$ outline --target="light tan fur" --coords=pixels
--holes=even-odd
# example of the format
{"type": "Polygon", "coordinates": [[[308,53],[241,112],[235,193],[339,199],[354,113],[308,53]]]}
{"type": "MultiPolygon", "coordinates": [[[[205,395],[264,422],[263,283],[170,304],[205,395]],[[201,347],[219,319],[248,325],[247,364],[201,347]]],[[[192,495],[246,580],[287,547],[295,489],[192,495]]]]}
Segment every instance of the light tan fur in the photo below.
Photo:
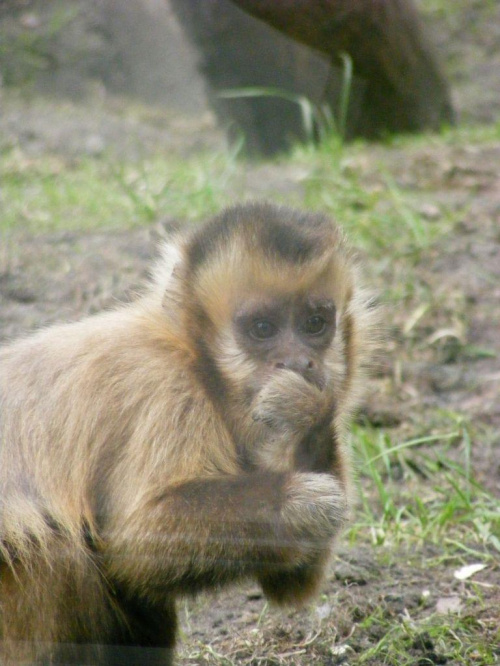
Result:
{"type": "MultiPolygon", "coordinates": [[[[348,513],[349,464],[343,441],[348,418],[357,400],[372,345],[374,320],[337,227],[321,222],[326,243],[310,258],[294,262],[278,254],[289,251],[286,238],[277,240],[276,256],[259,246],[259,233],[267,233],[265,225],[288,224],[294,212],[267,205],[246,205],[223,213],[240,222],[206,259],[195,245],[203,231],[178,236],[165,245],[149,286],[136,302],[73,324],[57,325],[7,346],[0,353],[0,655],[3,664],[54,663],[90,658],[96,663],[134,664],[133,646],[160,651],[168,665],[175,639],[175,596],[247,578],[259,579],[270,599],[300,602],[318,589],[333,541],[348,513]],[[336,333],[329,348],[317,355],[325,385],[315,385],[296,372],[248,354],[235,332],[234,319],[240,304],[292,299],[310,294],[331,298],[337,307],[336,333]],[[322,422],[317,460],[332,460],[324,470],[316,460],[314,429],[322,422]],[[309,436],[301,459],[297,452],[309,436]]],[[[215,245],[208,225],[207,242],[215,245]]]]}

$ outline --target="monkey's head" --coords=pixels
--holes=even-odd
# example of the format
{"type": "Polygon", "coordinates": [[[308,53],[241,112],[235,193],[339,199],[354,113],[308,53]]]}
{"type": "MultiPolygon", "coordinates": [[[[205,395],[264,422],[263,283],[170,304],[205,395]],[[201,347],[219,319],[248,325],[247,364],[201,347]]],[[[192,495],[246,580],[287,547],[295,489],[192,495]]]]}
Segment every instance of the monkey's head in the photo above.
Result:
{"type": "Polygon", "coordinates": [[[350,257],[338,228],[325,216],[262,203],[237,206],[228,209],[194,232],[180,248],[178,265],[174,270],[174,280],[178,278],[183,332],[194,351],[195,367],[212,399],[227,412],[231,411],[255,422],[255,402],[265,393],[268,397],[262,413],[273,404],[284,403],[277,411],[288,411],[290,421],[307,421],[300,410],[314,409],[314,400],[301,400],[296,396],[309,394],[337,409],[346,401],[358,361],[353,352],[357,344],[355,283],[350,257]]]}

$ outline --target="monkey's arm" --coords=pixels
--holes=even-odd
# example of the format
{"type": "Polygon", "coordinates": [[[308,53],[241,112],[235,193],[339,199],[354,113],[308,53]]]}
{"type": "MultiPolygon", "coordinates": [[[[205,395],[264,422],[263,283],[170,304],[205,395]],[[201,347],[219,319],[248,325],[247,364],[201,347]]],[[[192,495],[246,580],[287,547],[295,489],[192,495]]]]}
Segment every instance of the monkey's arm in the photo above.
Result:
{"type": "MultiPolygon", "coordinates": [[[[340,528],[346,514],[346,500],[342,487],[333,476],[325,474],[292,474],[261,473],[232,477],[221,477],[189,481],[172,487],[150,500],[107,536],[109,564],[113,577],[129,586],[136,584],[139,590],[160,596],[175,590],[194,591],[247,577],[254,577],[264,581],[288,572],[306,571],[309,565],[315,569],[329,550],[332,538],[340,528]]],[[[302,598],[304,576],[294,581],[291,574],[289,598],[302,598]]],[[[271,581],[268,587],[272,596],[271,581]]]]}
{"type": "MultiPolygon", "coordinates": [[[[299,374],[284,370],[275,374],[254,399],[252,417],[268,426],[271,445],[279,454],[281,444],[288,446],[290,442],[295,441],[293,463],[295,470],[306,472],[332,472],[339,478],[346,482],[337,436],[333,424],[334,403],[330,385],[322,388],[304,380],[299,374]]],[[[267,597],[279,603],[306,599],[314,592],[322,578],[329,552],[327,548],[316,552],[305,565],[300,564],[286,571],[275,572],[270,569],[261,573],[258,578],[267,597]]]]}

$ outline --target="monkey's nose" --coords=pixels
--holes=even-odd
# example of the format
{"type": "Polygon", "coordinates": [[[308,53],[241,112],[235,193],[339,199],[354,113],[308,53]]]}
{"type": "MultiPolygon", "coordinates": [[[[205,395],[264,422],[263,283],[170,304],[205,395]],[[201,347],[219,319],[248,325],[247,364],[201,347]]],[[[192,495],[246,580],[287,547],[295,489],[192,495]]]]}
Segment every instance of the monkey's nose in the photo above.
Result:
{"type": "Polygon", "coordinates": [[[302,375],[308,371],[314,369],[314,362],[310,358],[303,356],[297,357],[291,357],[280,360],[275,363],[275,369],[287,369],[298,373],[302,375]]]}

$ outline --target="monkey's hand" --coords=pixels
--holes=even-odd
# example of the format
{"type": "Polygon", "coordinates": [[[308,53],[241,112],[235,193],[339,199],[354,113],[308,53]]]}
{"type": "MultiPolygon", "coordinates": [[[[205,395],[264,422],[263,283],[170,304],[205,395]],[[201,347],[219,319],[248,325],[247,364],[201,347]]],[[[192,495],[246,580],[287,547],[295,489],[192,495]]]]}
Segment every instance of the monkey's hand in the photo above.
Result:
{"type": "Polygon", "coordinates": [[[324,420],[333,409],[333,401],[329,389],[321,389],[316,385],[306,380],[298,373],[287,370],[280,370],[275,372],[271,378],[257,394],[254,400],[252,412],[252,420],[261,422],[284,435],[292,435],[304,433],[312,427],[324,420]]]}
{"type": "Polygon", "coordinates": [[[333,475],[321,473],[295,473],[290,476],[285,488],[286,497],[282,509],[282,517],[284,524],[288,525],[295,541],[304,545],[304,549],[321,547],[330,541],[337,533],[346,520],[347,510],[347,499],[345,490],[340,482],[333,475]]]}
{"type": "Polygon", "coordinates": [[[293,603],[300,604],[307,600],[318,591],[330,554],[333,539],[346,521],[348,506],[346,494],[342,486],[333,476],[326,474],[297,473],[290,476],[286,488],[287,499],[282,506],[281,514],[285,530],[290,536],[290,548],[283,558],[283,565],[275,570],[269,569],[257,577],[267,598],[274,602],[281,604],[293,603]]]}

